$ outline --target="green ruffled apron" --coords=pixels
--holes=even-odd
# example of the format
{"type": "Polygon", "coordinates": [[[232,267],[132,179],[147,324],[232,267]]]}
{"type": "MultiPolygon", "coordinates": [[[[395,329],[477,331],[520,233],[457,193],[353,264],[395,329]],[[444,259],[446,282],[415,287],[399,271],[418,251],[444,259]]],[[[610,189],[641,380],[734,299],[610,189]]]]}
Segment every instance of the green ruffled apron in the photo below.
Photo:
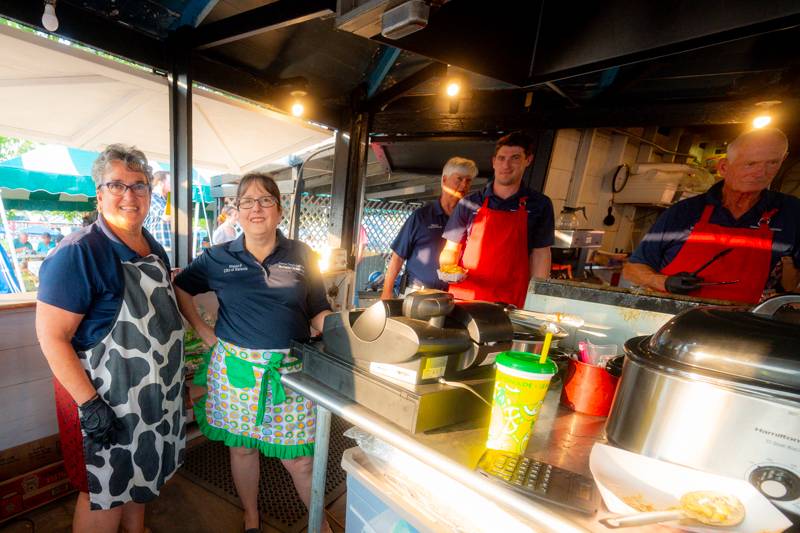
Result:
{"type": "Polygon", "coordinates": [[[207,386],[209,392],[193,406],[202,433],[210,439],[224,442],[227,446],[255,448],[266,456],[287,459],[312,455],[314,450],[315,418],[314,404],[300,394],[283,387],[280,380],[282,374],[297,372],[302,369],[302,361],[288,354],[288,350],[255,350],[244,348],[220,340],[211,351],[206,372],[202,367],[197,369],[194,384],[207,386]]]}

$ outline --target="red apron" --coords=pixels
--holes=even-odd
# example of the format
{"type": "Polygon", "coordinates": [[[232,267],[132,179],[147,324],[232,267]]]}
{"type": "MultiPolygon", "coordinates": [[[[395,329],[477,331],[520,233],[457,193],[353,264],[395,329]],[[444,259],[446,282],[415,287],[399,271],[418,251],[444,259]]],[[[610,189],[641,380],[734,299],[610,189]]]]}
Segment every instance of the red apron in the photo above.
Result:
{"type": "Polygon", "coordinates": [[[457,284],[450,284],[449,292],[459,299],[510,303],[520,308],[524,306],[530,275],[527,236],[527,223],[526,196],[520,199],[517,211],[505,211],[488,209],[488,196],[475,216],[462,258],[462,266],[469,271],[467,279],[457,284]]]}
{"type": "Polygon", "coordinates": [[[713,263],[697,275],[706,282],[739,280],[733,284],[701,287],[698,291],[692,291],[692,296],[750,303],[759,303],[770,273],[773,233],[769,226],[770,219],[778,210],[773,209],[762,214],[757,228],[734,228],[717,225],[708,222],[715,206],[707,204],[700,219],[675,258],[661,270],[661,274],[671,275],[683,272],[693,272],[718,253],[727,248],[734,250],[713,263]]]}

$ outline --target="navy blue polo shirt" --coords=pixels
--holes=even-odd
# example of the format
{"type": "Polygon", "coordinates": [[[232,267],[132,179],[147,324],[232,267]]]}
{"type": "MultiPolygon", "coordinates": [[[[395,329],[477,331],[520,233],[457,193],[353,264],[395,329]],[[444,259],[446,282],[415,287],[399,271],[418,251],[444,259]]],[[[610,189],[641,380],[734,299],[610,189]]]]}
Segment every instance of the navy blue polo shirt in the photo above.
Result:
{"type": "Polygon", "coordinates": [[[408,285],[420,284],[428,288],[447,290],[448,284],[438,279],[437,271],[439,267],[439,256],[444,246],[442,234],[449,218],[438,200],[425,205],[414,211],[407,219],[392,244],[391,249],[399,256],[406,260],[406,269],[408,273],[408,285]]]}
{"type": "MultiPolygon", "coordinates": [[[[101,214],[94,223],[66,236],[55,250],[43,262],[39,274],[38,300],[73,313],[84,315],[71,342],[75,350],[86,350],[93,347],[105,337],[112,327],[122,303],[124,291],[124,279],[120,263],[140,257],[112,233],[101,214]]],[[[157,255],[169,270],[170,264],[163,247],[143,228],[143,233],[153,253],[157,255]]]]}
{"type": "Polygon", "coordinates": [[[526,196],[526,209],[528,213],[527,235],[528,239],[528,254],[534,249],[552,246],[554,242],[554,214],[551,200],[543,194],[523,187],[513,195],[506,199],[496,196],[493,191],[493,181],[490,181],[482,190],[471,194],[459,201],[452,214],[443,233],[444,238],[453,242],[462,243],[471,231],[472,223],[485,198],[489,198],[488,209],[507,211],[517,211],[521,197],[526,196]]]}
{"type": "MultiPolygon", "coordinates": [[[[773,231],[772,255],[770,269],[772,273],[782,256],[792,256],[795,266],[800,267],[800,199],[781,193],[765,190],[755,205],[738,220],[722,205],[722,191],[723,181],[714,185],[707,192],[679,202],[665,211],[645,236],[630,258],[630,262],[647,265],[659,272],[675,258],[704,211],[706,205],[713,205],[714,209],[710,217],[710,223],[728,227],[741,228],[757,226],[762,214],[770,209],[778,209],[777,213],[771,217],[770,227],[773,231]]],[[[774,288],[775,275],[766,288],[774,288]]]]}
{"type": "Polygon", "coordinates": [[[219,301],[219,310],[214,333],[222,340],[244,348],[255,349],[287,349],[291,340],[304,341],[309,340],[309,321],[321,311],[330,309],[321,275],[312,249],[304,243],[286,238],[278,230],[276,248],[261,264],[244,247],[244,233],[232,241],[213,246],[197,258],[175,278],[175,285],[193,295],[214,290],[219,301]]]}

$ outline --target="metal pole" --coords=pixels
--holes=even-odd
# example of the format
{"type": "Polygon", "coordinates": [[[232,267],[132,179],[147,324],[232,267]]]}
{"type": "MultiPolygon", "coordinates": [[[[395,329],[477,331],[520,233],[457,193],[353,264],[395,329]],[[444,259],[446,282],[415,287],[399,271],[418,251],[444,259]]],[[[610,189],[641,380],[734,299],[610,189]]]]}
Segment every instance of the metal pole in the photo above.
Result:
{"type": "Polygon", "coordinates": [[[331,420],[331,412],[326,408],[318,404],[316,408],[317,412],[315,440],[315,449],[313,461],[312,480],[308,528],[308,533],[320,533],[324,513],[325,491],[331,420]]]}
{"type": "Polygon", "coordinates": [[[190,70],[191,54],[191,27],[180,27],[168,39],[168,47],[171,57],[171,71],[168,76],[169,84],[169,95],[171,156],[172,220],[173,248],[172,252],[173,266],[182,268],[188,265],[193,256],[192,238],[192,79],[190,70]]]}
{"type": "Polygon", "coordinates": [[[18,289],[14,292],[24,292],[24,284],[21,271],[13,241],[2,196],[0,192],[0,215],[5,232],[6,240],[14,269],[17,279],[17,285],[15,288],[12,283],[10,285],[12,289],[18,289]]]}

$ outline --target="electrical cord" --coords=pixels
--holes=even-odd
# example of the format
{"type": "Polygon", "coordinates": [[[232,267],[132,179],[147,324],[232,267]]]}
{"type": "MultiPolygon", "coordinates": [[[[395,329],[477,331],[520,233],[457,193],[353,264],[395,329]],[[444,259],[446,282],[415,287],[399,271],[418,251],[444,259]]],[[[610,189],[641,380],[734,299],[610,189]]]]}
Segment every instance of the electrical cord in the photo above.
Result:
{"type": "Polygon", "coordinates": [[[491,407],[491,403],[484,398],[474,389],[468,385],[460,382],[450,381],[445,380],[445,379],[441,377],[437,379],[439,383],[467,390],[480,399],[484,403],[490,407],[491,407]]]}

